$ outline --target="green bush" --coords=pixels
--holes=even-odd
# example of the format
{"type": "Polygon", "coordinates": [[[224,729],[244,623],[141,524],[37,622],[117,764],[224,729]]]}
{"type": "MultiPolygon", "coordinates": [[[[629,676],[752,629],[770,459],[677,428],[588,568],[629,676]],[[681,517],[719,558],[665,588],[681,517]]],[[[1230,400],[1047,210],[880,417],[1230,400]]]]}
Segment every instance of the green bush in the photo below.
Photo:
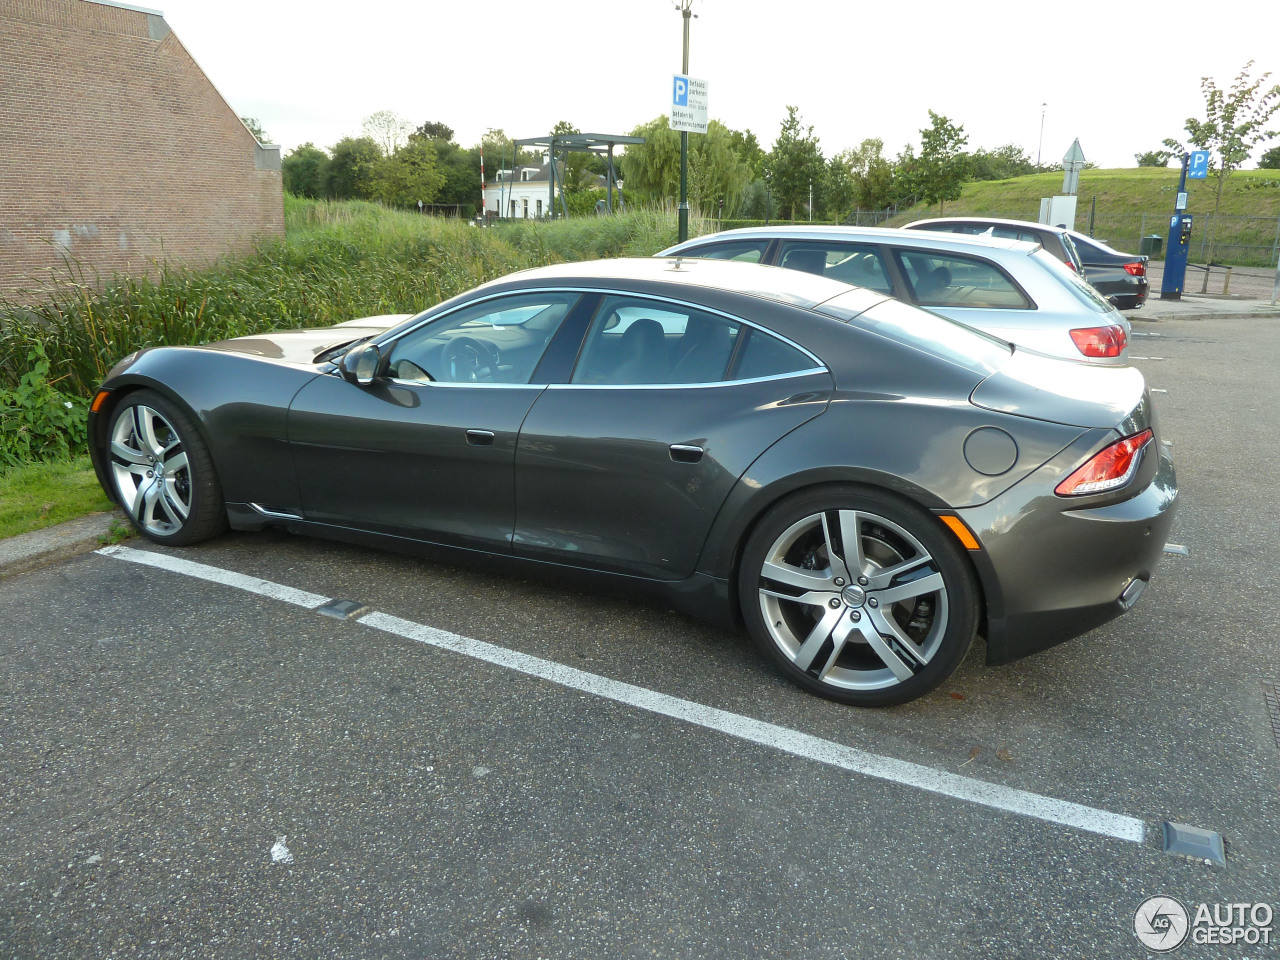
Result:
{"type": "Polygon", "coordinates": [[[100,285],[82,276],[68,276],[28,304],[0,301],[0,388],[15,389],[33,369],[32,350],[41,349],[49,377],[67,394],[88,398],[118,359],[138,349],[169,344],[198,344],[285,328],[322,327],[358,317],[388,313],[415,313],[484,282],[521,269],[562,261],[626,255],[647,256],[675,242],[675,217],[655,210],[551,222],[509,221],[484,230],[471,223],[391,210],[367,201],[318,201],[285,197],[286,239],[263,242],[254,254],[199,271],[166,264],[158,266],[154,278],[117,278],[100,285]]]}
{"type": "Polygon", "coordinates": [[[37,342],[29,349],[28,368],[13,389],[0,389],[0,464],[5,468],[40,460],[64,460],[87,451],[85,428],[87,402],[81,397],[67,395],[57,389],[49,379],[50,363],[42,344],[37,342]]]}

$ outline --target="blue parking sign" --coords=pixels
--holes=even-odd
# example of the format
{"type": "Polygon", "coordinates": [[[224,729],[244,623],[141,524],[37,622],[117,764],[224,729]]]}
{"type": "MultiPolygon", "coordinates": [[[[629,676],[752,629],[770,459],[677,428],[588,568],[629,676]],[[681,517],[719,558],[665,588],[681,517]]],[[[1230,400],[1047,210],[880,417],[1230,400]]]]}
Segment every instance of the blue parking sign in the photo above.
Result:
{"type": "Polygon", "coordinates": [[[689,86],[688,77],[683,75],[674,75],[673,106],[688,106],[689,86]]]}
{"type": "Polygon", "coordinates": [[[1188,170],[1188,179],[1207,179],[1209,169],[1210,157],[1210,151],[1204,150],[1198,150],[1190,152],[1190,158],[1188,170]]]}

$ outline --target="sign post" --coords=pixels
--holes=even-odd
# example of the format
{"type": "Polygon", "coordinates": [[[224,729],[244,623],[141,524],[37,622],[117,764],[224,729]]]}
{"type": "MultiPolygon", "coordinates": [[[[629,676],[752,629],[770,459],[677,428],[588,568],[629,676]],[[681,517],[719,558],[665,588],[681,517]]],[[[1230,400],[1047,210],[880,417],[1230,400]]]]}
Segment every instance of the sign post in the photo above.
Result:
{"type": "Polygon", "coordinates": [[[688,76],[688,39],[689,19],[686,11],[685,28],[684,73],[673,75],[672,96],[669,118],[669,125],[671,129],[680,131],[681,141],[680,185],[678,239],[681,243],[688,238],[687,160],[689,132],[706,133],[708,128],[707,81],[688,76]]]}

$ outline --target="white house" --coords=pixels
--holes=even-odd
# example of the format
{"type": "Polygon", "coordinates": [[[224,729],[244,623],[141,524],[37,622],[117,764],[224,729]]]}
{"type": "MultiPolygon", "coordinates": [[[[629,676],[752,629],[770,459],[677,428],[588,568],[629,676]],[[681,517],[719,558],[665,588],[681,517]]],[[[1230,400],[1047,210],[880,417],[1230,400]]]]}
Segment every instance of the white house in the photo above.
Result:
{"type": "MultiPolygon", "coordinates": [[[[484,189],[485,216],[515,219],[540,218],[550,215],[550,160],[544,153],[541,166],[518,166],[513,170],[504,169],[497,171],[495,180],[486,182],[484,189]]],[[[595,187],[606,188],[606,177],[595,177],[595,187]]],[[[558,173],[563,177],[564,167],[562,162],[558,173]]],[[[561,190],[557,185],[557,201],[561,190]]]]}

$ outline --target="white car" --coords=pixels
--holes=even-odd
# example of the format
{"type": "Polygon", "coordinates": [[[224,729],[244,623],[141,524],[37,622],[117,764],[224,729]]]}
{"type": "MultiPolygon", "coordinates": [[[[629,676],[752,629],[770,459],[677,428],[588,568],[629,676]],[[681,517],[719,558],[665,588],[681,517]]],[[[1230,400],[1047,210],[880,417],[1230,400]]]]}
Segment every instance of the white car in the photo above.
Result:
{"type": "Polygon", "coordinates": [[[1057,357],[1110,365],[1126,365],[1130,322],[1083,279],[1035,243],[997,238],[880,228],[787,226],[730,230],[693,239],[659,253],[659,257],[677,256],[751,261],[810,272],[872,290],[927,309],[1026,348],[1057,357]]]}

